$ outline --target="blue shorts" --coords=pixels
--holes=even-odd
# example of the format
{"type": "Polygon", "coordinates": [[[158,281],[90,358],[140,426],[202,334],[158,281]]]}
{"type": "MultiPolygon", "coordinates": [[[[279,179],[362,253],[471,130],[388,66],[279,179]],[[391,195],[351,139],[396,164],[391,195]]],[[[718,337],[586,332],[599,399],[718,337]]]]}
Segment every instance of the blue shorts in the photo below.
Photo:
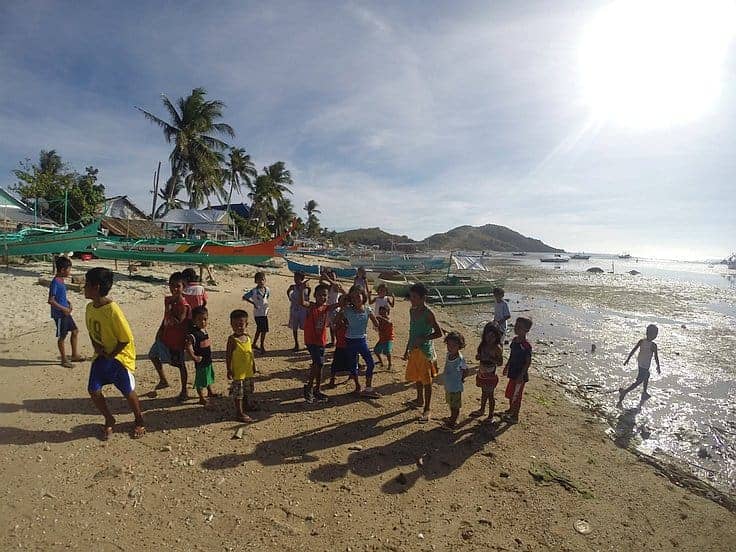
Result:
{"type": "Polygon", "coordinates": [[[168,347],[161,341],[157,339],[154,343],[148,353],[149,359],[155,358],[159,359],[162,364],[168,364],[178,367],[184,365],[184,356],[183,351],[179,351],[173,350],[168,347]]]}
{"type": "Polygon", "coordinates": [[[55,323],[56,333],[56,337],[59,339],[65,339],[68,333],[72,332],[78,329],[76,324],[74,320],[71,315],[65,315],[62,317],[53,319],[55,323]]]}
{"type": "Polygon", "coordinates": [[[324,365],[325,353],[325,347],[319,345],[307,344],[306,347],[310,354],[311,359],[313,364],[320,365],[324,365]]]}
{"type": "Polygon", "coordinates": [[[98,357],[91,364],[88,386],[88,392],[93,393],[100,392],[105,385],[112,384],[126,397],[135,390],[135,381],[133,373],[127,370],[118,360],[105,357],[98,357]]]}
{"type": "Polygon", "coordinates": [[[375,345],[374,350],[375,355],[391,355],[393,348],[393,341],[388,341],[386,342],[380,342],[375,345]]]}

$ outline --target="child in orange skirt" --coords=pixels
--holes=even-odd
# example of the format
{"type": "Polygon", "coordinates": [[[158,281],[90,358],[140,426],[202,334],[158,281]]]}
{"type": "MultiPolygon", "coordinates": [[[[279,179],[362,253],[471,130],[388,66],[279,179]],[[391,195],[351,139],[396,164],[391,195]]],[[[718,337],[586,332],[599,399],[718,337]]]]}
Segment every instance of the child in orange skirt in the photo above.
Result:
{"type": "Polygon", "coordinates": [[[483,330],[481,342],[478,347],[476,358],[481,363],[476,378],[476,385],[481,388],[481,401],[480,408],[469,415],[478,418],[484,415],[486,403],[490,404],[487,422],[492,422],[495,410],[495,401],[494,392],[498,382],[496,371],[497,367],[503,365],[503,353],[501,343],[504,336],[495,321],[486,324],[483,330]]]}
{"type": "Polygon", "coordinates": [[[436,355],[432,340],[442,337],[442,330],[437,322],[434,313],[426,306],[427,288],[421,284],[415,284],[410,287],[409,294],[411,305],[409,338],[404,356],[407,361],[406,380],[415,383],[417,392],[417,399],[409,403],[416,408],[423,408],[423,413],[419,421],[425,424],[430,418],[430,406],[432,391],[432,380],[438,375],[436,360],[436,355]]]}

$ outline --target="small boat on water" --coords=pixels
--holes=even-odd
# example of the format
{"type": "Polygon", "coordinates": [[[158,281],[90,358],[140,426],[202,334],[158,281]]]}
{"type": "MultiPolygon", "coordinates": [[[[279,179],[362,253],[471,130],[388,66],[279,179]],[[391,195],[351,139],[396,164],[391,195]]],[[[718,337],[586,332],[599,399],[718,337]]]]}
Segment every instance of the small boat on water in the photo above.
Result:
{"type": "Polygon", "coordinates": [[[552,257],[544,257],[539,260],[543,263],[556,263],[556,264],[569,262],[570,258],[566,256],[560,254],[556,254],[552,257]]]}
{"type": "Polygon", "coordinates": [[[401,280],[396,280],[380,278],[379,282],[385,284],[391,293],[397,297],[407,297],[411,286],[416,283],[422,284],[429,290],[428,301],[447,303],[455,301],[486,298],[490,300],[493,288],[499,283],[488,280],[475,280],[468,277],[450,275],[440,280],[423,280],[416,278],[401,280]]]}
{"type": "Polygon", "coordinates": [[[68,253],[85,250],[96,241],[100,226],[100,221],[96,221],[78,230],[69,230],[28,228],[12,233],[0,234],[0,256],[4,257],[17,256],[25,256],[68,253]]]}
{"type": "Polygon", "coordinates": [[[575,253],[571,258],[571,259],[576,260],[588,260],[592,257],[591,256],[583,253],[575,253]]]}
{"type": "Polygon", "coordinates": [[[357,268],[350,268],[330,267],[322,265],[308,265],[299,263],[287,258],[287,265],[289,270],[293,273],[299,271],[307,275],[318,276],[322,273],[322,271],[329,268],[334,271],[335,275],[339,278],[347,279],[351,279],[355,277],[357,273],[357,268]]]}
{"type": "Polygon", "coordinates": [[[371,255],[351,256],[351,265],[354,267],[364,267],[368,270],[376,272],[391,270],[406,271],[417,271],[446,270],[450,265],[450,259],[440,257],[405,255],[399,256],[371,255]]]}
{"type": "Polygon", "coordinates": [[[527,253],[523,251],[519,251],[515,252],[512,252],[512,256],[517,257],[523,257],[527,256],[527,253]]]}
{"type": "Polygon", "coordinates": [[[623,253],[618,255],[618,258],[621,259],[631,259],[631,254],[627,252],[625,252],[623,253]]]}

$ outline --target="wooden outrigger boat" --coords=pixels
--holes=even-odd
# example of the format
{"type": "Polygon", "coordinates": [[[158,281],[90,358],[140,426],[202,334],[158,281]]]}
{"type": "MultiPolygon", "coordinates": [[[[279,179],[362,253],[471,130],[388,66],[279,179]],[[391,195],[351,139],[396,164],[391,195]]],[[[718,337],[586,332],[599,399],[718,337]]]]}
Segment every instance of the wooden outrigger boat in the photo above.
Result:
{"type": "Polygon", "coordinates": [[[100,222],[96,221],[91,224],[76,230],[65,230],[30,228],[13,233],[0,235],[0,253],[3,257],[59,254],[85,250],[96,241],[100,227],[100,222]]]}
{"type": "Polygon", "coordinates": [[[308,265],[296,262],[287,258],[287,265],[289,270],[293,273],[298,271],[311,276],[320,276],[323,270],[328,269],[332,270],[338,278],[347,279],[351,279],[355,277],[357,273],[357,268],[351,268],[329,267],[322,265],[308,265]]]}
{"type": "Polygon", "coordinates": [[[422,280],[418,278],[401,280],[379,279],[379,282],[385,284],[391,293],[397,297],[407,297],[411,286],[416,283],[422,283],[429,291],[428,299],[430,302],[453,303],[474,299],[474,303],[492,299],[492,291],[499,283],[488,280],[476,280],[466,277],[450,275],[440,280],[422,280]]]}

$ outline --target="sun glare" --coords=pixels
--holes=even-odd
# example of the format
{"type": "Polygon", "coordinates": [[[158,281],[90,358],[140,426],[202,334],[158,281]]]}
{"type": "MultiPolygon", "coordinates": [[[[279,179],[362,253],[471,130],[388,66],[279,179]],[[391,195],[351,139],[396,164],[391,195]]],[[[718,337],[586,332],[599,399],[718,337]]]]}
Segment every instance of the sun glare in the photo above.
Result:
{"type": "Polygon", "coordinates": [[[601,9],[585,30],[581,51],[581,64],[584,96],[596,121],[643,129],[662,128],[694,121],[711,111],[720,95],[722,76],[729,45],[736,28],[736,6],[730,1],[642,0],[618,0],[601,9]]]}

